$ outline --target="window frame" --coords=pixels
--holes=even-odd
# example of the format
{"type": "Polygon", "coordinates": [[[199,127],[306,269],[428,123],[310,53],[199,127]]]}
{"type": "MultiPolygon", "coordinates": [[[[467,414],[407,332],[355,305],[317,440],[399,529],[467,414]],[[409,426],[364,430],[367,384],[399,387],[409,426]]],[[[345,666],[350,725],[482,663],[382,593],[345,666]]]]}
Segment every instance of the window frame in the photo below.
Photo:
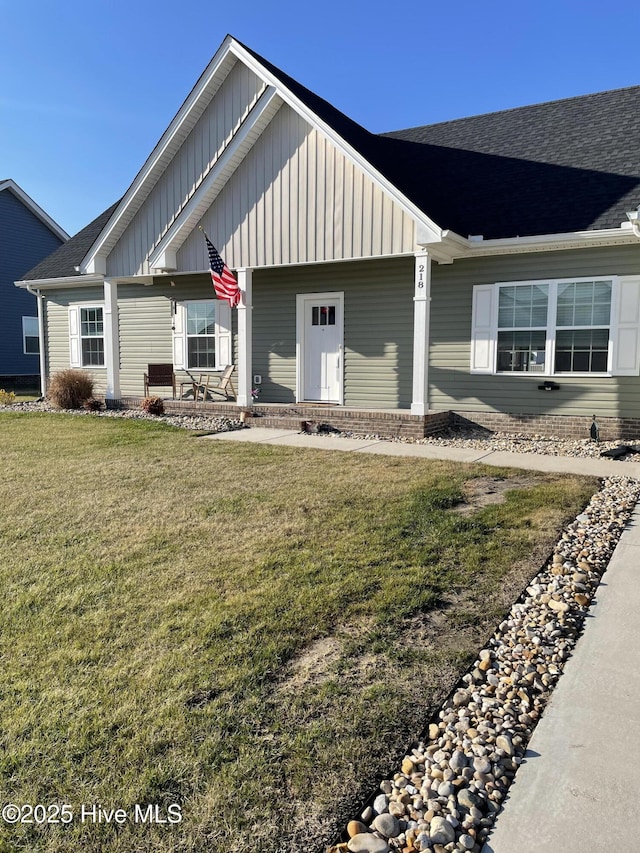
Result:
{"type": "Polygon", "coordinates": [[[101,372],[107,369],[107,363],[109,356],[107,348],[107,319],[105,302],[93,301],[85,302],[73,302],[68,304],[69,364],[71,368],[84,369],[101,372]],[[103,342],[103,363],[99,365],[95,364],[85,364],[82,351],[82,341],[86,338],[82,334],[82,312],[86,309],[100,309],[102,313],[102,336],[86,336],[90,337],[100,337],[103,342]]]}
{"type": "Polygon", "coordinates": [[[227,301],[214,298],[203,297],[174,301],[172,309],[173,350],[173,359],[174,369],[194,374],[220,373],[233,361],[232,318],[230,305],[227,301]],[[195,336],[188,335],[187,322],[188,306],[197,303],[211,303],[215,305],[215,317],[214,321],[215,335],[215,366],[207,368],[189,367],[189,339],[195,336]]]}
{"type": "MultiPolygon", "coordinates": [[[[493,375],[514,377],[519,376],[577,378],[604,378],[616,375],[614,371],[614,352],[616,328],[615,318],[618,301],[619,275],[593,275],[561,278],[549,278],[533,280],[497,282],[491,285],[481,285],[474,288],[474,301],[472,337],[472,373],[489,373],[493,375]],[[543,371],[515,370],[498,370],[498,332],[514,331],[498,325],[500,290],[507,287],[526,287],[548,285],[547,320],[545,330],[545,363],[543,371]],[[578,283],[606,282],[611,284],[611,297],[608,323],[588,326],[558,326],[557,321],[558,291],[560,285],[578,283]],[[555,369],[557,333],[563,331],[599,330],[606,329],[608,333],[607,360],[606,371],[559,371],[555,369]],[[486,343],[490,350],[488,369],[473,369],[473,351],[476,341],[474,329],[477,333],[476,320],[476,290],[492,291],[491,298],[491,318],[485,329],[487,336],[486,343]]],[[[544,327],[531,327],[516,329],[523,332],[540,330],[544,327]]]]}
{"type": "Polygon", "coordinates": [[[23,348],[23,354],[28,355],[33,355],[38,356],[40,353],[40,338],[38,317],[28,316],[22,316],[22,326],[23,348]],[[26,343],[27,338],[35,338],[37,343],[37,349],[34,351],[28,350],[26,343]],[[25,321],[30,321],[35,322],[36,333],[34,334],[26,332],[25,321]]]}
{"type": "Polygon", "coordinates": [[[91,369],[101,369],[106,367],[105,328],[105,309],[104,304],[83,304],[78,306],[78,327],[79,349],[80,363],[82,368],[91,369]],[[82,317],[82,312],[82,311],[98,310],[102,312],[102,335],[83,335],[82,326],[83,322],[82,317]],[[102,340],[102,364],[85,363],[84,359],[83,344],[83,340],[102,340]]]}
{"type": "Polygon", "coordinates": [[[218,369],[219,360],[218,355],[218,344],[217,325],[218,311],[216,303],[220,300],[214,299],[193,299],[184,301],[185,319],[185,328],[184,332],[185,342],[184,364],[187,371],[211,372],[218,369]],[[213,334],[198,334],[194,335],[189,333],[189,307],[195,305],[201,305],[203,304],[210,305],[212,304],[215,310],[213,320],[214,329],[213,334]],[[198,338],[207,339],[213,338],[214,346],[214,367],[202,367],[189,364],[189,340],[198,338]]]}

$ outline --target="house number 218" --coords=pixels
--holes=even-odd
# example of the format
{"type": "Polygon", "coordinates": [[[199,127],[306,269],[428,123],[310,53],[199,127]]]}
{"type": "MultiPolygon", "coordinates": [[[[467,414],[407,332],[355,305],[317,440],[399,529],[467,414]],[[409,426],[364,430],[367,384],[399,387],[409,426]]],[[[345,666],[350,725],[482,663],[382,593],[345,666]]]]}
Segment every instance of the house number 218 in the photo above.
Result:
{"type": "Polygon", "coordinates": [[[418,288],[424,288],[424,282],[423,278],[425,270],[425,265],[421,263],[418,267],[418,274],[419,272],[417,284],[418,288]]]}

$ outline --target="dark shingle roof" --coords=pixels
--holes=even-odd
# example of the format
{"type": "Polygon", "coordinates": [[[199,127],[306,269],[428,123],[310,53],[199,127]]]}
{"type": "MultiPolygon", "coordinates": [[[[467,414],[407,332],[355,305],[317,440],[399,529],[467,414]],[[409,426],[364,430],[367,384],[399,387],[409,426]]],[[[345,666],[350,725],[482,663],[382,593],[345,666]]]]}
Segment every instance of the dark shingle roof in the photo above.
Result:
{"type": "Polygon", "coordinates": [[[75,269],[81,262],[95,241],[119,203],[118,201],[32,269],[27,272],[22,278],[23,282],[74,276],[79,274],[75,269]]]}
{"type": "Polygon", "coordinates": [[[418,205],[439,224],[464,234],[482,234],[486,237],[520,236],[617,227],[626,219],[626,212],[637,207],[640,200],[640,86],[636,86],[384,134],[383,138],[403,144],[408,163],[401,184],[413,170],[418,205]]]}
{"type": "Polygon", "coordinates": [[[639,206],[640,195],[640,86],[588,95],[380,135],[372,134],[249,48],[243,46],[309,108],[336,131],[423,212],[444,229],[450,229],[462,235],[481,234],[488,238],[535,235],[617,227],[626,219],[626,212],[639,206]]]}
{"type": "MultiPolygon", "coordinates": [[[[474,233],[489,238],[538,235],[617,227],[640,202],[640,86],[583,96],[378,135],[373,134],[243,44],[264,67],[439,226],[466,236],[474,233]]],[[[30,280],[72,276],[119,203],[115,204],[23,277],[30,280]]]]}

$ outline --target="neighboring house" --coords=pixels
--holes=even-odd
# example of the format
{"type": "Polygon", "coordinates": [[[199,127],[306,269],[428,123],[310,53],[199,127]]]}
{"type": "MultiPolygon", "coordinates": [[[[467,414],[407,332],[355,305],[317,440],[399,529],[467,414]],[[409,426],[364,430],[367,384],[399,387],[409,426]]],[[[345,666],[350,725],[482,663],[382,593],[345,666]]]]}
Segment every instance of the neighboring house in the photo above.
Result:
{"type": "Polygon", "coordinates": [[[39,339],[36,298],[26,291],[16,290],[13,283],[68,239],[69,235],[56,223],[11,179],[0,180],[0,386],[7,381],[23,385],[37,384],[40,367],[38,343],[39,339]]]}
{"type": "Polygon", "coordinates": [[[249,406],[255,376],[261,379],[260,403],[322,402],[355,410],[399,411],[427,423],[432,412],[448,412],[492,427],[513,426],[586,435],[594,412],[603,430],[618,435],[640,430],[640,146],[640,86],[374,136],[229,35],[219,49],[122,199],[18,282],[40,291],[48,373],[74,365],[91,371],[108,399],[141,396],[147,362],[173,362],[179,380],[236,362],[239,405],[249,406]],[[201,225],[237,276],[244,297],[237,310],[214,298],[201,225]]]}

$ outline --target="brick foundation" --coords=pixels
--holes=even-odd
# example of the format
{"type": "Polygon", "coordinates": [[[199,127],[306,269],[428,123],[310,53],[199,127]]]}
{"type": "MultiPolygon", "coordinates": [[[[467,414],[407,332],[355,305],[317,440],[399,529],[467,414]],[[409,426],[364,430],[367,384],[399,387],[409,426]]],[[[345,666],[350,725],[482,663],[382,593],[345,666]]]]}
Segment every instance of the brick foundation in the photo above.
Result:
{"type": "MultiPolygon", "coordinates": [[[[413,415],[409,412],[360,410],[335,406],[291,405],[257,405],[252,408],[252,417],[246,422],[253,428],[264,427],[315,431],[322,425],[345,432],[349,431],[392,438],[399,437],[416,440],[427,436],[436,435],[450,427],[481,427],[492,432],[507,432],[531,435],[554,436],[567,439],[589,438],[592,418],[588,416],[531,415],[527,414],[513,415],[495,412],[431,412],[424,416],[413,415]]],[[[233,402],[198,403],[166,399],[164,403],[166,413],[218,415],[235,418],[239,417],[239,407],[233,402]]],[[[597,417],[601,441],[640,439],[640,418],[597,417]]],[[[111,408],[126,407],[139,409],[142,397],[129,397],[117,401],[109,400],[106,404],[111,408]]]]}
{"type": "MultiPolygon", "coordinates": [[[[482,427],[493,432],[506,432],[532,435],[555,436],[565,439],[589,439],[592,420],[590,416],[531,415],[527,414],[513,415],[494,412],[452,412],[452,423],[453,427],[482,427]]],[[[596,421],[599,427],[600,439],[604,441],[611,440],[637,439],[640,435],[640,418],[630,418],[598,417],[596,413],[596,421]]]]}

